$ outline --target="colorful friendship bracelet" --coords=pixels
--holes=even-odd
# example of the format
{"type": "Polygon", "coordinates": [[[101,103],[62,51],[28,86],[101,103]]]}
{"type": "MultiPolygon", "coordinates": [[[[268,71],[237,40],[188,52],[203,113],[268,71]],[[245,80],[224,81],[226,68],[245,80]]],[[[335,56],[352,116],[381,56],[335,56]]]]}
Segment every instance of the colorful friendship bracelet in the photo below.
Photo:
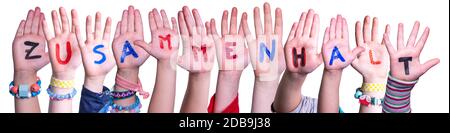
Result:
{"type": "Polygon", "coordinates": [[[144,99],[148,98],[149,97],[149,93],[143,90],[140,80],[138,80],[138,84],[134,83],[128,81],[124,78],[119,75],[116,75],[116,80],[115,78],[116,83],[115,86],[120,88],[127,89],[133,91],[139,92],[139,95],[143,95],[144,99]]]}
{"type": "Polygon", "coordinates": [[[382,83],[363,83],[362,87],[361,88],[362,91],[365,92],[385,92],[386,88],[386,84],[382,83]]]}
{"type": "Polygon", "coordinates": [[[71,88],[74,90],[70,93],[62,95],[58,94],[57,94],[51,91],[53,90],[51,89],[52,87],[50,84],[48,88],[47,87],[47,92],[50,98],[50,100],[60,101],[65,100],[71,99],[75,96],[77,92],[75,88],[71,88]]]}
{"type": "Polygon", "coordinates": [[[411,91],[417,82],[417,80],[411,81],[403,81],[399,79],[397,79],[390,74],[389,74],[386,87],[385,100],[383,103],[383,113],[411,113],[410,102],[410,97],[411,91]]]}
{"type": "Polygon", "coordinates": [[[50,85],[55,87],[62,88],[66,88],[71,89],[69,88],[74,88],[74,80],[63,80],[57,79],[53,77],[51,79],[50,85]]]}
{"type": "Polygon", "coordinates": [[[126,113],[139,113],[142,106],[138,97],[139,96],[135,96],[136,100],[134,101],[136,102],[131,105],[127,106],[122,106],[118,105],[111,101],[110,100],[110,105],[109,105],[107,113],[108,112],[113,113],[117,113],[121,111],[124,111],[126,113]]]}
{"type": "Polygon", "coordinates": [[[122,91],[124,92],[118,91],[112,91],[110,94],[113,99],[113,100],[117,100],[129,98],[133,96],[135,96],[136,92],[137,91],[133,91],[129,90],[127,91],[122,91]]]}
{"type": "Polygon", "coordinates": [[[9,91],[10,94],[17,98],[22,99],[26,99],[32,97],[34,97],[40,94],[41,82],[40,78],[38,76],[37,79],[36,83],[31,85],[31,86],[27,84],[23,84],[17,85],[19,86],[14,85],[14,81],[11,81],[9,85],[10,90],[9,91]]]}
{"type": "Polygon", "coordinates": [[[357,88],[354,96],[357,100],[358,99],[360,104],[368,106],[381,106],[381,105],[384,101],[384,100],[382,97],[381,99],[379,98],[372,97],[368,95],[363,95],[363,93],[361,89],[362,88],[357,88]]]}

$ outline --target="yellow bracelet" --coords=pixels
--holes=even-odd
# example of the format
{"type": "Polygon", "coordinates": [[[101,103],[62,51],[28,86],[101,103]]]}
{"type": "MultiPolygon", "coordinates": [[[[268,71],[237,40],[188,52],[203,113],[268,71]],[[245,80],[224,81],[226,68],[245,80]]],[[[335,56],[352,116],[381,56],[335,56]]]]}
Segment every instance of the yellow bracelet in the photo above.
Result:
{"type": "Polygon", "coordinates": [[[385,92],[386,88],[386,84],[378,83],[363,83],[362,87],[361,88],[363,92],[385,92]]]}
{"type": "Polygon", "coordinates": [[[68,89],[74,88],[74,80],[60,80],[53,77],[51,79],[50,85],[54,87],[61,88],[70,88],[68,89]]]}

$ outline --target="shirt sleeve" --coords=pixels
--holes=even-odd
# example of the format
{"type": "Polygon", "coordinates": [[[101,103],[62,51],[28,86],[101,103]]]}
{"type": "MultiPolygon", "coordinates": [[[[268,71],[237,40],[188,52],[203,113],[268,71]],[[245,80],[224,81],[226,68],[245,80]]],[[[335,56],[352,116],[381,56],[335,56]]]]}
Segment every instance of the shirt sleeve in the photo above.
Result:
{"type": "Polygon", "coordinates": [[[110,91],[107,87],[103,86],[103,89],[101,93],[96,93],[91,91],[83,86],[83,87],[80,100],[79,113],[97,113],[103,107],[108,103],[110,97],[109,96],[110,91]]]}
{"type": "MultiPolygon", "coordinates": [[[[239,113],[239,111],[238,94],[231,103],[222,111],[220,112],[223,113],[239,113]]],[[[215,93],[211,98],[210,103],[208,107],[208,113],[214,113],[215,99],[215,93]]]]}
{"type": "Polygon", "coordinates": [[[417,80],[413,81],[404,81],[393,77],[389,74],[386,86],[386,91],[383,104],[383,113],[411,113],[410,102],[410,97],[411,91],[416,83],[417,83],[417,80]]]}

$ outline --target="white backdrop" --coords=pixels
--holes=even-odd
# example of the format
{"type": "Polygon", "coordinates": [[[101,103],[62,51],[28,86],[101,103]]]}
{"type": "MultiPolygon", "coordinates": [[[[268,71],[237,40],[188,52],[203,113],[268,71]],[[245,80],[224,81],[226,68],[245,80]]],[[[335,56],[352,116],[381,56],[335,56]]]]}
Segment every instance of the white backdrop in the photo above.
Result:
{"type": "MultiPolygon", "coordinates": [[[[324,30],[329,23],[330,18],[339,13],[346,17],[349,25],[351,47],[355,47],[354,30],[354,25],[357,20],[362,21],[365,15],[376,16],[380,20],[379,38],[381,38],[385,24],[391,24],[391,39],[395,39],[398,23],[402,21],[405,25],[405,36],[409,36],[415,19],[421,22],[420,35],[426,25],[431,29],[430,35],[421,56],[421,62],[437,57],[442,61],[420,78],[419,82],[413,90],[411,98],[413,112],[449,112],[449,14],[449,2],[445,0],[355,0],[303,0],[287,1],[265,0],[271,4],[273,17],[276,6],[283,10],[284,35],[282,39],[284,43],[293,22],[299,19],[301,12],[305,12],[311,7],[321,16],[319,44],[321,44],[324,30]]],[[[95,15],[96,10],[103,14],[103,24],[107,15],[113,18],[113,30],[123,11],[131,4],[141,11],[143,17],[145,36],[146,41],[150,41],[150,33],[147,15],[152,8],[165,9],[169,17],[176,17],[176,13],[185,5],[198,9],[203,21],[213,18],[220,21],[223,10],[231,10],[235,5],[239,12],[238,21],[243,11],[248,12],[251,30],[254,34],[253,23],[253,8],[257,6],[262,7],[264,0],[251,0],[247,1],[237,0],[113,0],[4,0],[0,0],[1,15],[0,36],[0,64],[0,112],[14,112],[14,105],[13,98],[8,92],[8,85],[13,77],[13,67],[11,45],[20,20],[25,19],[28,10],[39,6],[47,17],[47,23],[51,25],[50,12],[62,6],[68,10],[77,8],[82,24],[81,29],[85,29],[84,19],[88,15],[95,15]]],[[[345,112],[358,112],[359,104],[353,97],[354,90],[361,85],[362,77],[350,66],[345,69],[341,82],[340,91],[340,105],[345,112]]],[[[253,72],[250,64],[242,74],[239,92],[240,111],[247,114],[251,109],[251,98],[253,89],[253,72]]],[[[140,69],[140,76],[145,90],[151,91],[154,85],[156,72],[156,60],[151,57],[140,69]]],[[[317,97],[321,80],[323,65],[308,76],[302,90],[303,94],[308,96],[317,97]]],[[[177,72],[177,84],[175,108],[175,112],[179,112],[187,84],[188,72],[178,67],[177,72]]],[[[48,85],[51,74],[51,67],[48,65],[38,72],[44,86],[48,85]]],[[[212,72],[209,94],[213,95],[215,91],[218,70],[217,61],[212,72]]],[[[45,91],[39,97],[42,112],[48,112],[48,96],[45,91]]],[[[81,65],[76,74],[76,85],[80,90],[85,76],[81,65]]],[[[106,76],[105,85],[110,87],[114,84],[115,68],[106,76]]],[[[80,95],[78,93],[74,100],[73,111],[78,113],[78,108],[80,95]]],[[[143,108],[142,112],[146,112],[150,100],[146,98],[143,102],[143,108]]]]}

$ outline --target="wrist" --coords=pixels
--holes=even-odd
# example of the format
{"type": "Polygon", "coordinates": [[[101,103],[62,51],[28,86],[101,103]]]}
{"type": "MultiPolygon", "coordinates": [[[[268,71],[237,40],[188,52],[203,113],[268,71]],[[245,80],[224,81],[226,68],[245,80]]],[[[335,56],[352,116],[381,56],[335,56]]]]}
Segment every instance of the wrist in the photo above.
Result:
{"type": "Polygon", "coordinates": [[[285,73],[286,77],[290,80],[294,80],[296,81],[304,79],[303,80],[307,77],[308,74],[303,74],[295,72],[291,72],[287,71],[285,73]]]}
{"type": "Polygon", "coordinates": [[[117,71],[117,75],[118,75],[131,82],[136,83],[138,82],[138,79],[139,69],[120,69],[120,67],[117,71]]]}
{"type": "Polygon", "coordinates": [[[34,71],[14,71],[14,77],[13,79],[15,84],[26,83],[32,83],[36,82],[36,72],[34,71]]]}
{"type": "Polygon", "coordinates": [[[73,80],[75,77],[75,71],[67,71],[63,72],[53,72],[52,76],[57,79],[64,80],[73,80]]]}
{"type": "Polygon", "coordinates": [[[103,84],[105,77],[105,75],[101,75],[103,76],[86,76],[84,82],[84,87],[89,90],[96,93],[101,93],[103,89],[103,84]]]}
{"type": "Polygon", "coordinates": [[[165,70],[176,71],[176,64],[175,64],[168,59],[162,59],[164,60],[159,60],[157,61],[157,65],[158,69],[165,70]]]}

